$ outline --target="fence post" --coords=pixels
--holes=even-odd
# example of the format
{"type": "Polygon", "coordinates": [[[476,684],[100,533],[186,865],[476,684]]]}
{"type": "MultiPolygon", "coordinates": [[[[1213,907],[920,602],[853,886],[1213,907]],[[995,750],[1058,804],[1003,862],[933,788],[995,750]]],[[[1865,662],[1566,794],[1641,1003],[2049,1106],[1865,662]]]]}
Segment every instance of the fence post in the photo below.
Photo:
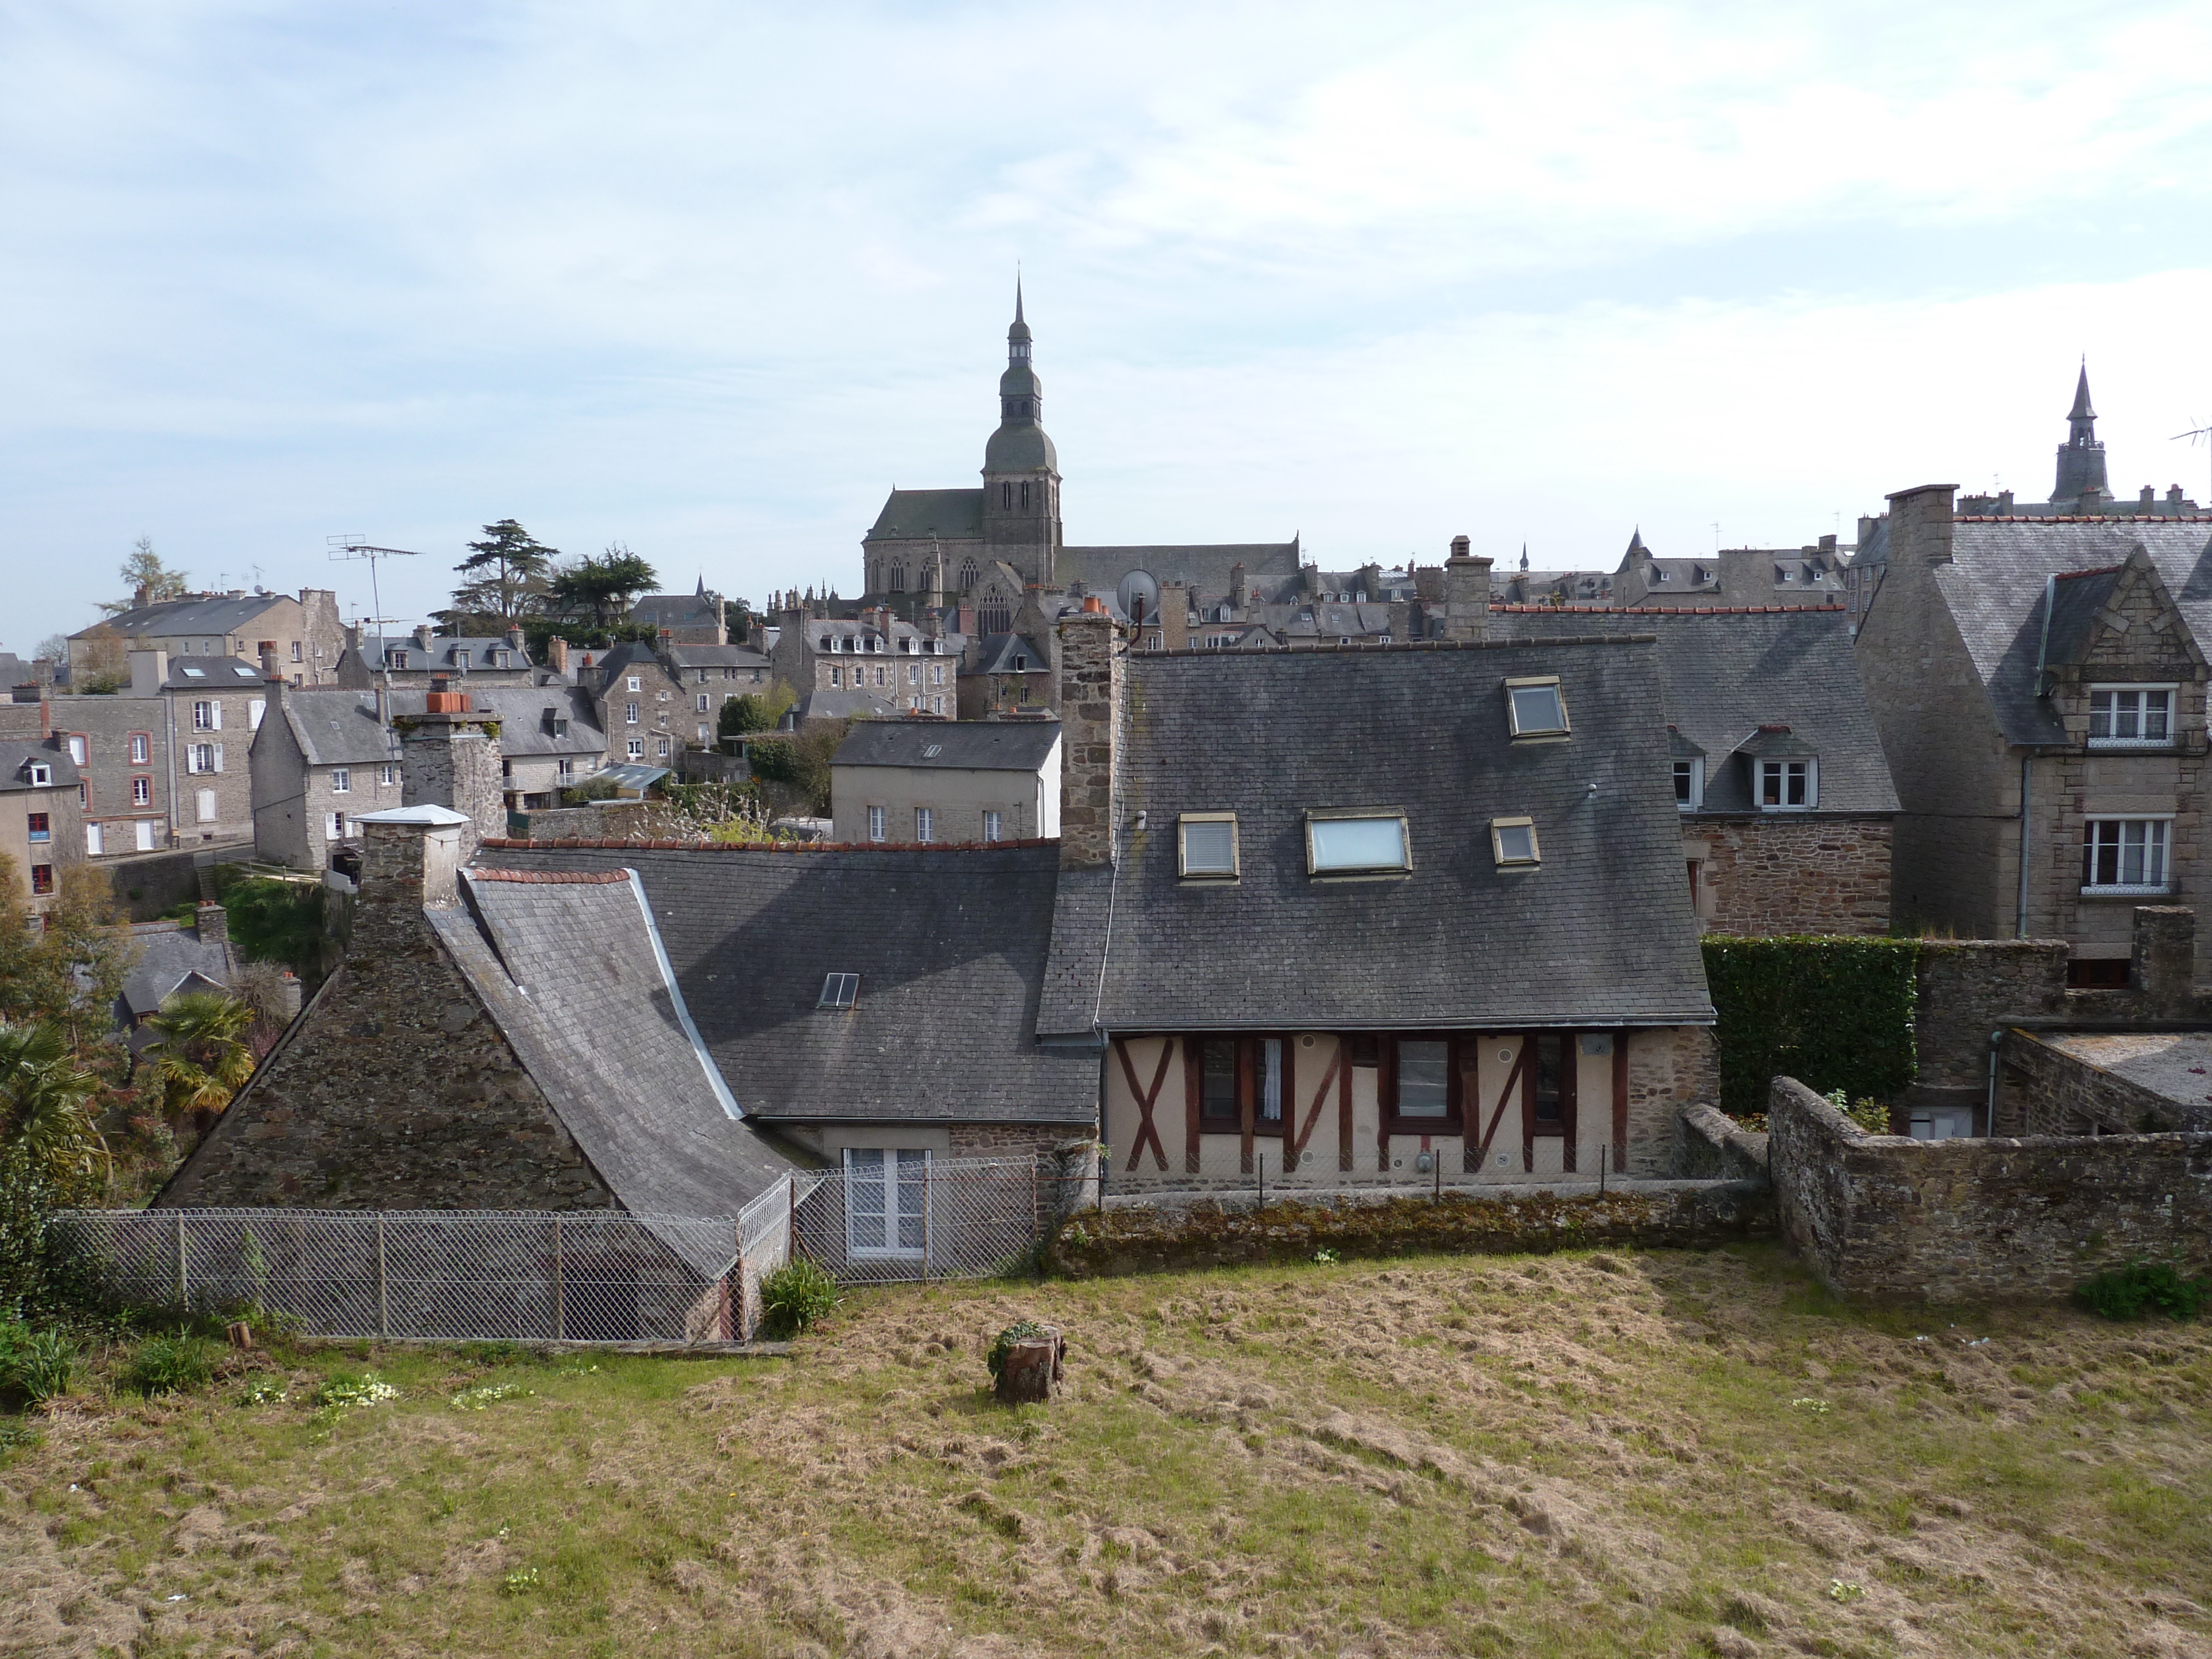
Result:
{"type": "Polygon", "coordinates": [[[189,1312],[189,1285],[187,1259],[186,1224],[185,1213],[180,1210],[176,1218],[176,1285],[179,1309],[189,1312]]]}
{"type": "Polygon", "coordinates": [[[555,1334],[556,1340],[565,1340],[564,1267],[562,1223],[557,1215],[552,1222],[553,1237],[553,1293],[555,1334]]]}
{"type": "MultiPolygon", "coordinates": [[[[933,1186],[929,1159],[925,1159],[923,1177],[924,1194],[924,1259],[923,1277],[926,1281],[933,1273],[933,1186]]],[[[894,1207],[896,1202],[896,1169],[885,1171],[890,1184],[887,1188],[888,1200],[894,1207]]],[[[890,1228],[896,1229],[897,1218],[894,1214],[888,1218],[890,1228]]],[[[886,1240],[886,1244],[896,1244],[896,1239],[895,1231],[886,1240]]]]}
{"type": "Polygon", "coordinates": [[[375,1216],[376,1271],[376,1285],[379,1310],[380,1335],[386,1339],[390,1337],[389,1324],[387,1271],[384,1213],[380,1212],[375,1216]]]}
{"type": "Polygon", "coordinates": [[[788,1175],[784,1178],[787,1188],[787,1263],[797,1258],[802,1252],[796,1224],[796,1189],[795,1176],[788,1175]]]}

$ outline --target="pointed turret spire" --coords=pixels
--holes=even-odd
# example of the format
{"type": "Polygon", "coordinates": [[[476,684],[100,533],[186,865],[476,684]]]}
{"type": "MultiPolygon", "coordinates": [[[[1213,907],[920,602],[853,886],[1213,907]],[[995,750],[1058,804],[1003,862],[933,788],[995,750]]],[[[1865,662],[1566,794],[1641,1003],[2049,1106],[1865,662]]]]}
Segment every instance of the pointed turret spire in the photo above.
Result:
{"type": "Polygon", "coordinates": [[[2081,360],[2075,400],[2069,413],[2069,421],[2094,421],[2095,417],[2086,374],[2086,355],[2081,360]]]}
{"type": "Polygon", "coordinates": [[[1527,545],[1525,540],[1521,553],[1519,568],[1523,572],[1529,570],[1529,562],[1527,545]]]}
{"type": "Polygon", "coordinates": [[[2054,502],[2079,502],[2085,497],[2095,499],[2109,496],[2104,445],[2094,437],[2095,415],[2087,383],[2085,356],[2080,368],[2075,395],[2069,416],[2069,432],[2068,441],[2058,448],[2056,483],[2051,499],[2054,502]]]}

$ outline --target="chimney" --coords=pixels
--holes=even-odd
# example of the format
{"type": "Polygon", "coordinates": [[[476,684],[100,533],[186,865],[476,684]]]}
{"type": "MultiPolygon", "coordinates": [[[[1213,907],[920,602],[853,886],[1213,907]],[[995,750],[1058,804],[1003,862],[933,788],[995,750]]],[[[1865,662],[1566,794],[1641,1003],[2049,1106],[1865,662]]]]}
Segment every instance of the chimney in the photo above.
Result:
{"type": "Polygon", "coordinates": [[[1955,484],[1920,486],[1890,495],[1890,563],[1894,568],[1915,562],[1929,565],[1952,563],[1955,484]]]}
{"type": "Polygon", "coordinates": [[[433,631],[429,623],[420,623],[413,629],[413,637],[418,647],[428,652],[433,637],[433,631]]]}
{"type": "Polygon", "coordinates": [[[423,908],[450,906],[459,901],[457,873],[473,849],[472,827],[466,817],[436,805],[420,805],[362,815],[356,821],[363,836],[363,865],[349,954],[374,964],[428,941],[422,915],[423,908]]]}
{"type": "Polygon", "coordinates": [[[166,682],[168,669],[168,654],[165,648],[131,650],[126,653],[131,682],[131,695],[137,698],[158,696],[166,682]]]}
{"type": "Polygon", "coordinates": [[[262,678],[267,680],[278,678],[276,653],[273,644],[264,642],[260,647],[258,653],[258,664],[262,678]]]}
{"type": "Polygon", "coordinates": [[[470,712],[472,701],[469,693],[454,690],[451,674],[434,673],[430,678],[426,708],[429,712],[447,714],[461,714],[470,712]]]}
{"type": "Polygon", "coordinates": [[[136,586],[133,591],[133,609],[143,609],[148,604],[149,593],[149,587],[143,584],[136,586]]]}
{"type": "Polygon", "coordinates": [[[519,623],[510,625],[507,632],[507,641],[509,647],[517,652],[522,652],[526,647],[526,637],[524,630],[519,623]]]}
{"type": "Polygon", "coordinates": [[[1163,584],[1160,590],[1158,623],[1163,650],[1178,650],[1186,648],[1188,643],[1189,592],[1185,583],[1176,581],[1163,584]]]}
{"type": "Polygon", "coordinates": [[[2193,908],[2181,906],[2138,906],[2132,912],[2131,985],[2144,1001],[2147,1013],[2156,1018],[2185,1018],[2193,1014],[2195,957],[2193,908]]]}
{"type": "Polygon", "coordinates": [[[1102,603],[1095,598],[1085,599],[1083,609],[1063,617],[1058,625],[1060,648],[1057,704],[1062,725],[1062,753],[1060,866],[1064,869],[1109,867],[1114,860],[1114,800],[1118,731],[1126,644],[1102,603]]]}
{"type": "Polygon", "coordinates": [[[441,694],[433,690],[424,714],[396,716],[392,722],[401,740],[403,810],[431,806],[459,812],[469,822],[459,836],[465,843],[462,861],[472,855],[480,839],[506,834],[502,758],[495,715],[470,710],[466,693],[445,692],[444,700],[462,704],[459,708],[440,707],[441,694]]]}
{"type": "Polygon", "coordinates": [[[1241,561],[1233,563],[1231,568],[1228,600],[1231,606],[1240,610],[1247,606],[1248,596],[1246,568],[1241,561]]]}
{"type": "Polygon", "coordinates": [[[202,944],[227,942],[227,911],[221,902],[204,900],[197,905],[195,916],[198,936],[202,944]]]}
{"type": "Polygon", "coordinates": [[[1491,596],[1492,559],[1472,555],[1469,538],[1464,535],[1454,537],[1443,571],[1443,638],[1478,641],[1485,637],[1491,596]]]}
{"type": "Polygon", "coordinates": [[[568,675],[569,648],[568,641],[562,636],[553,635],[547,641],[547,663],[556,673],[564,678],[568,675]]]}

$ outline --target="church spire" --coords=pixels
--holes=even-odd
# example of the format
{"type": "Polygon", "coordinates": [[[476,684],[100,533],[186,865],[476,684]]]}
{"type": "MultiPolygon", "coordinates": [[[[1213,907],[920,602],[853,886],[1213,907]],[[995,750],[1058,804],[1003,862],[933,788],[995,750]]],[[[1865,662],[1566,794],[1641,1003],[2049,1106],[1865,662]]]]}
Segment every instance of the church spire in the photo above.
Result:
{"type": "Polygon", "coordinates": [[[2051,499],[2054,503],[2077,501],[2085,497],[2109,496],[2104,445],[2095,436],[2096,415],[2091,399],[2083,356],[2074,401],[2069,415],[2069,436],[2057,449],[2056,483],[2051,499]]]}

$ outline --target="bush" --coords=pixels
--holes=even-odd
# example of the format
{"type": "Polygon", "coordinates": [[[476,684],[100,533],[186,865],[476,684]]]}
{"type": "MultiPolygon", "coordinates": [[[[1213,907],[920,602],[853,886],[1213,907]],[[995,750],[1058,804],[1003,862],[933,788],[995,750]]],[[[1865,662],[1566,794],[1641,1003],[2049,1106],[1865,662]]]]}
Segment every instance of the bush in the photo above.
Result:
{"type": "Polygon", "coordinates": [[[614,781],[605,778],[593,778],[578,785],[561,791],[562,805],[570,807],[580,806],[598,801],[614,799],[619,795],[619,787],[614,781]]]}
{"type": "Polygon", "coordinates": [[[761,1289],[766,1331],[785,1338],[797,1334],[832,1313],[842,1299],[836,1281],[817,1263],[803,1257],[795,1257],[763,1279],[761,1289]]]}
{"type": "Polygon", "coordinates": [[[2085,1282],[2076,1292],[2077,1299],[2090,1310],[2109,1320],[2120,1321],[2144,1318],[2156,1313],[2179,1321],[2197,1317],[2212,1291],[2204,1279],[2185,1279],[2171,1264],[2137,1262],[2102,1272],[2085,1282]]]}
{"type": "Polygon", "coordinates": [[[68,1313],[93,1307],[100,1300],[94,1274],[70,1237],[50,1224],[53,1212],[94,1194],[64,1190],[51,1171],[41,1169],[25,1148],[0,1149],[0,1318],[68,1313]]]}
{"type": "Polygon", "coordinates": [[[217,1351],[216,1345],[204,1338],[189,1335],[152,1337],[140,1343],[125,1374],[130,1385],[148,1395],[191,1392],[205,1387],[212,1381],[217,1351]]]}
{"type": "Polygon", "coordinates": [[[334,963],[337,952],[325,927],[326,889],[322,884],[276,878],[248,877],[228,878],[220,890],[229,939],[249,961],[270,963],[289,968],[303,979],[318,979],[334,963]]]}
{"type": "Polygon", "coordinates": [[[20,1321],[0,1323],[0,1393],[15,1395],[29,1405],[42,1404],[67,1392],[73,1382],[81,1358],[76,1346],[58,1329],[34,1330],[20,1321]]]}
{"type": "Polygon", "coordinates": [[[1913,1034],[1918,945],[1917,940],[1847,937],[1708,938],[1702,944],[1707,978],[1718,1018],[1717,1033],[1723,1110],[1738,1117],[1765,1111],[1772,1077],[1788,1073],[1820,1094],[1840,1089],[1851,1100],[1893,1098],[1911,1082],[1917,1070],[1913,1034]]]}
{"type": "Polygon", "coordinates": [[[1852,1102],[1844,1090],[1838,1088],[1829,1092],[1826,1097],[1831,1104],[1869,1134],[1888,1135],[1891,1132],[1891,1115],[1889,1108],[1881,1101],[1865,1097],[1852,1102]]]}

